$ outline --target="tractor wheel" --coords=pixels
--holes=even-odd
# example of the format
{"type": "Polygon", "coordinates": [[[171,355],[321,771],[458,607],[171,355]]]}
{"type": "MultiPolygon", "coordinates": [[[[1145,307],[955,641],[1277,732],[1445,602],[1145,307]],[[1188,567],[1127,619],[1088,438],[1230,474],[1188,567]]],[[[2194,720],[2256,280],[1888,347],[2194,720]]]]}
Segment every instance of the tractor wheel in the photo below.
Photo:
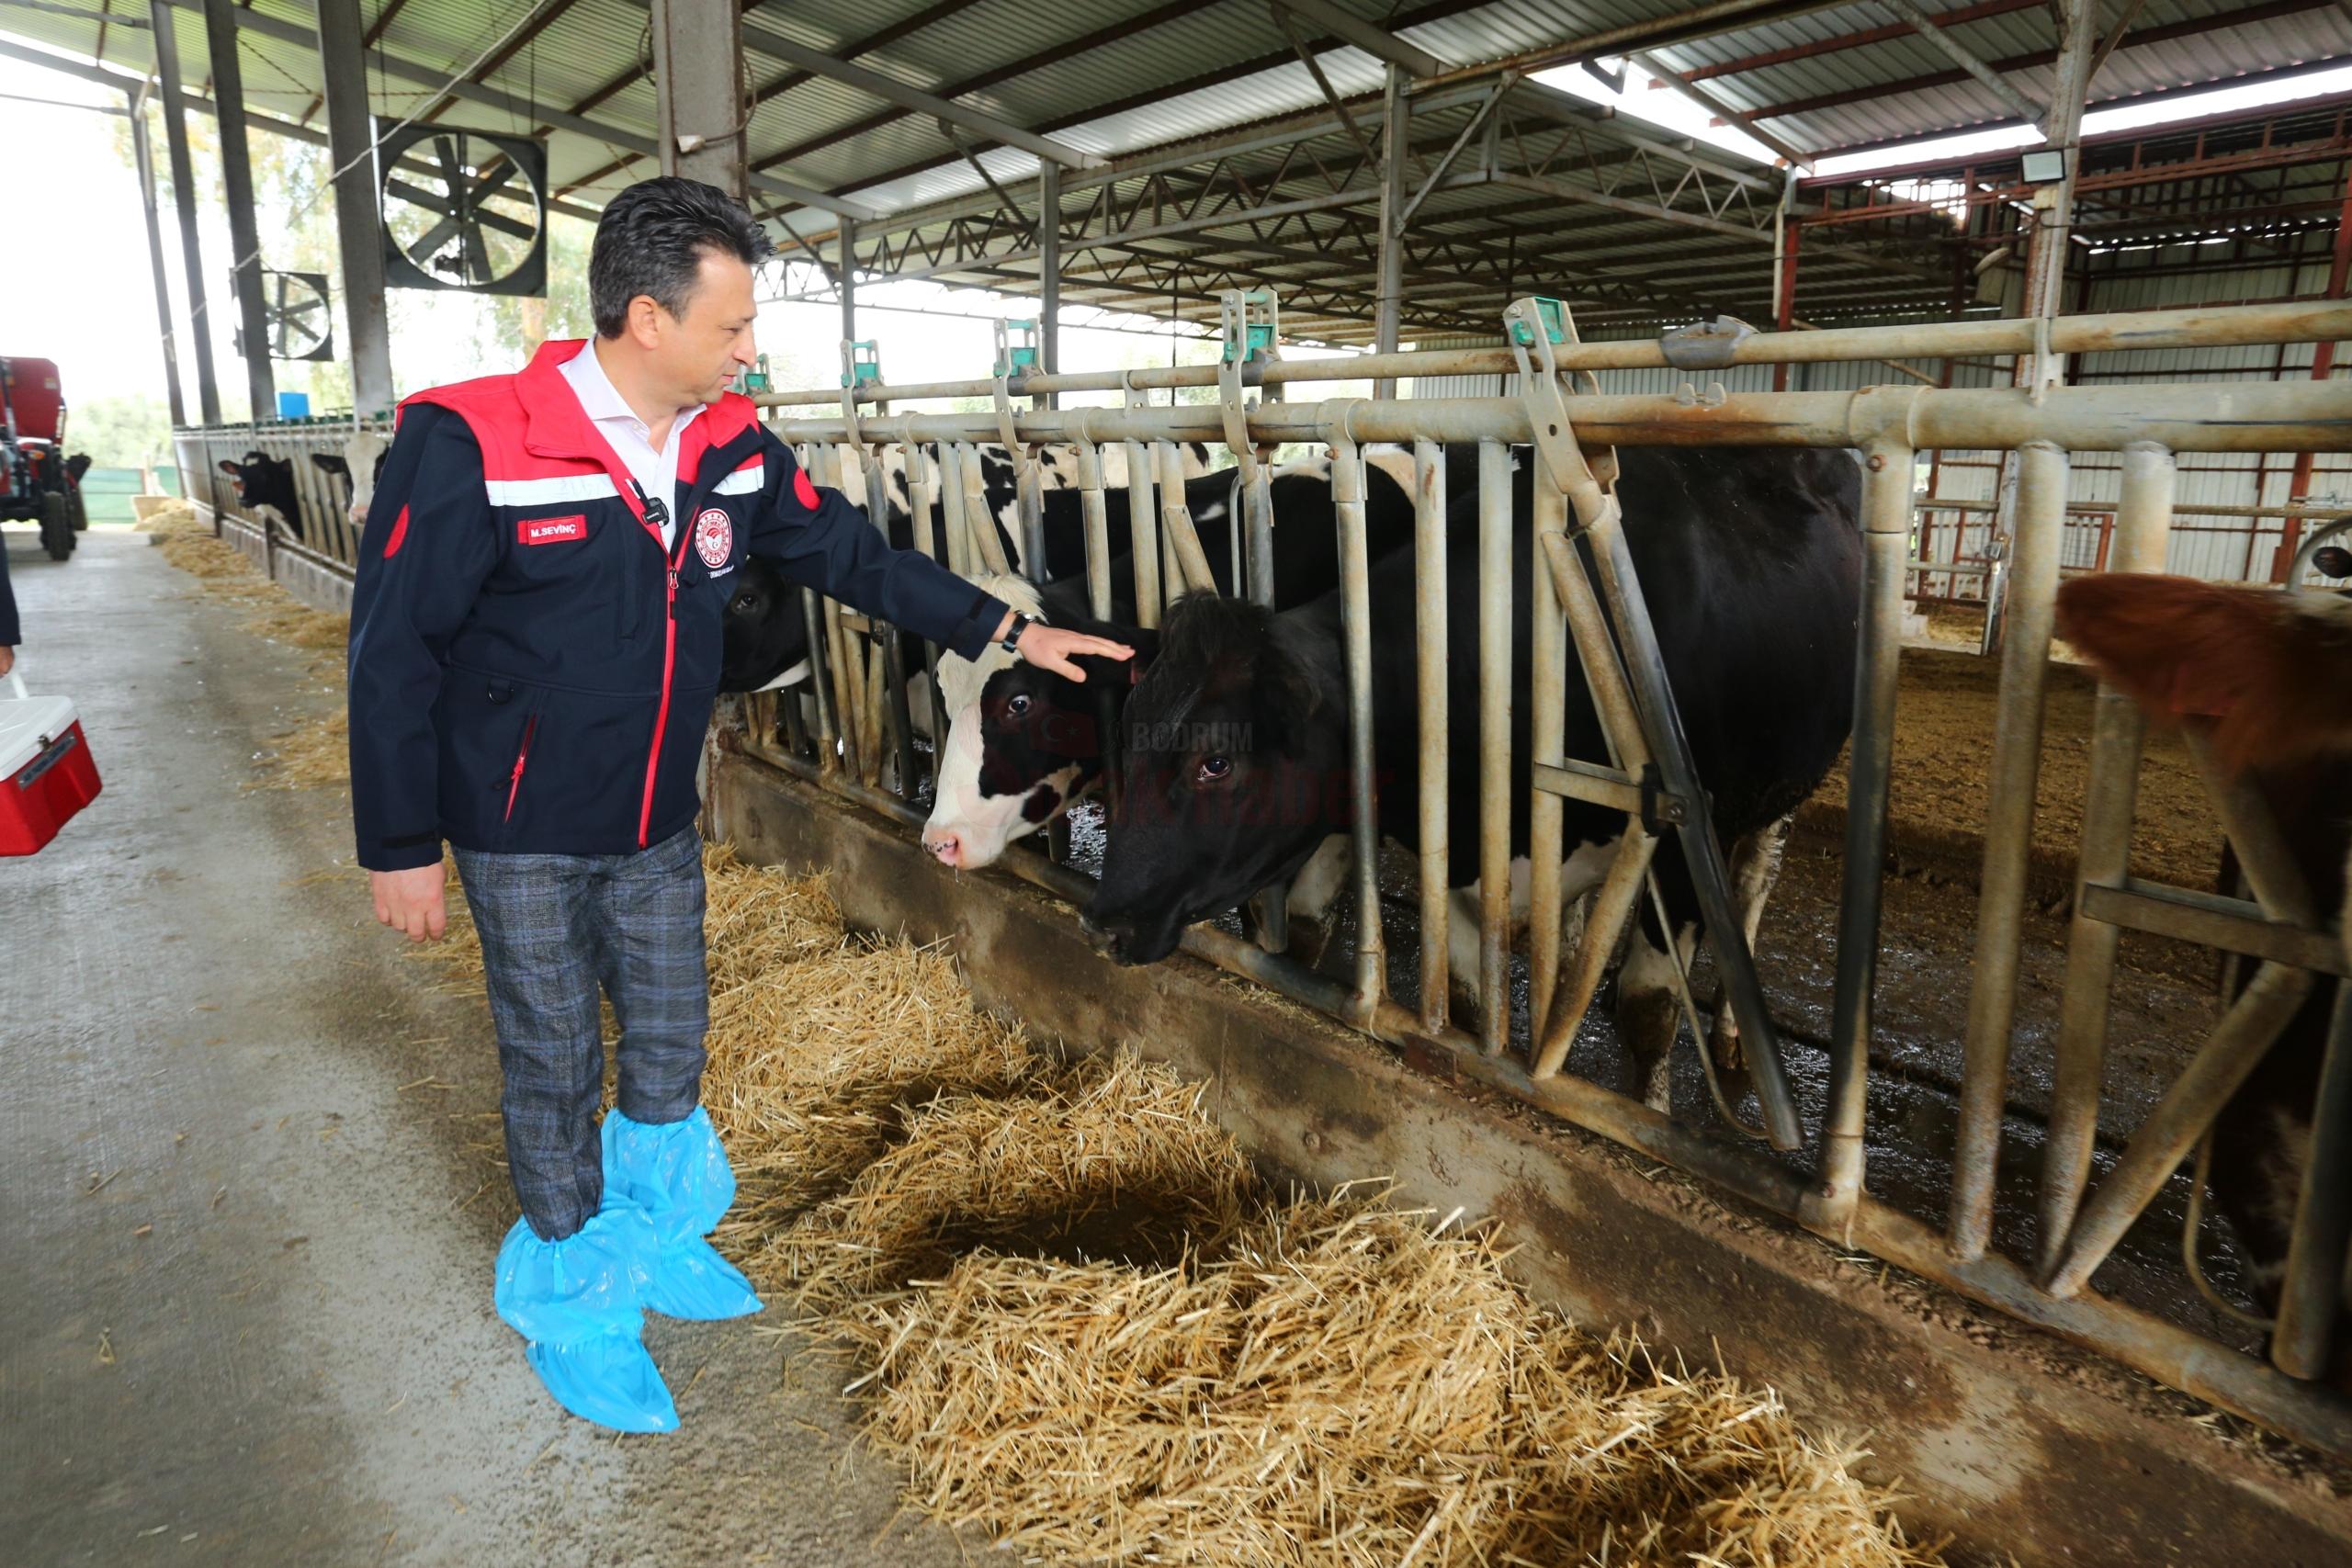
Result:
{"type": "Polygon", "coordinates": [[[74,529],[77,534],[88,530],[89,520],[85,498],[77,484],[72,491],[71,500],[74,529]]]}
{"type": "Polygon", "coordinates": [[[71,502],[64,494],[52,491],[43,496],[40,524],[40,539],[53,561],[63,561],[71,556],[76,544],[71,502]]]}

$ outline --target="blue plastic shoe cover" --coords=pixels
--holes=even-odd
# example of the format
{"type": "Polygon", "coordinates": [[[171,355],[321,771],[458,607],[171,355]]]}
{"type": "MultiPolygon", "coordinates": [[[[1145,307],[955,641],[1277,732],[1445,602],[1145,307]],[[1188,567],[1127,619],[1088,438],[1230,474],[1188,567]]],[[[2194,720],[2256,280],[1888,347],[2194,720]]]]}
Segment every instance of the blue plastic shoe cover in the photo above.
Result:
{"type": "Polygon", "coordinates": [[[706,1110],[698,1106],[684,1121],[653,1125],[633,1121],[616,1109],[605,1115],[602,1134],[607,1207],[616,1198],[642,1208],[650,1218],[658,1247],[650,1258],[650,1278],[639,1297],[645,1306],[672,1317],[699,1320],[726,1319],[759,1312],[763,1305],[744,1277],[705,1239],[724,1215],[735,1194],[735,1179],[706,1110]]]}
{"type": "Polygon", "coordinates": [[[639,1303],[653,1247],[650,1225],[641,1211],[609,1204],[574,1235],[557,1243],[541,1240],[522,1219],[509,1231],[497,1258],[493,1303],[501,1318],[527,1339],[526,1358],[558,1403],[575,1415],[609,1428],[635,1432],[673,1431],[679,1424],[673,1400],[641,1340],[642,1314],[639,1303]]]}

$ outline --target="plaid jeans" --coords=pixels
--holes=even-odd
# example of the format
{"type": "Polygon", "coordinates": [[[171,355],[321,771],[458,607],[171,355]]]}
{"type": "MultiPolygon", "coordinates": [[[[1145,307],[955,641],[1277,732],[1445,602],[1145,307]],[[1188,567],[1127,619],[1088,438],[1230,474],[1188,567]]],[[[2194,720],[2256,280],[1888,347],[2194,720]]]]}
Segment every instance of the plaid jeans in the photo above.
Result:
{"type": "Polygon", "coordinates": [[[643,851],[616,856],[453,852],[481,941],[503,1080],[502,1108],[510,1172],[524,1214],[542,1240],[564,1240],[597,1213],[604,1190],[597,1119],[602,1100],[604,1065],[597,988],[611,999],[620,1026],[617,1106],[640,1123],[669,1123],[689,1117],[697,1104],[709,1009],[704,932],[706,896],[698,836],[690,829],[643,851]]]}

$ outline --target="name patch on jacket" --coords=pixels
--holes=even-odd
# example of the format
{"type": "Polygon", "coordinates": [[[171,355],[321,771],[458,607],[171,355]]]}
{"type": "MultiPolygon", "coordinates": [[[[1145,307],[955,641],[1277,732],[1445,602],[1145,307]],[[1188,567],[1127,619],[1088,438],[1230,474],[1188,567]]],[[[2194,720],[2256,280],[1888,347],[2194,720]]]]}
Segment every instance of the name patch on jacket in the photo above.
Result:
{"type": "Polygon", "coordinates": [[[584,513],[567,516],[521,520],[517,525],[519,543],[529,547],[583,540],[587,536],[586,519],[584,513]]]}
{"type": "Polygon", "coordinates": [[[725,564],[732,548],[732,525],[729,513],[722,509],[713,507],[701,512],[695,521],[694,539],[696,551],[706,567],[715,570],[725,564]]]}

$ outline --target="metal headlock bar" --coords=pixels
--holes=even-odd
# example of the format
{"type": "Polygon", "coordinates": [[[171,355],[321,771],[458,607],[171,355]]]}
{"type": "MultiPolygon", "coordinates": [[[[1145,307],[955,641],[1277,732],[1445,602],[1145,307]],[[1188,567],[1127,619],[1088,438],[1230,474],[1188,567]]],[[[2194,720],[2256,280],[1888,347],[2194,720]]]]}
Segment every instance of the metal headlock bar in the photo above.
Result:
{"type": "MultiPolygon", "coordinates": [[[[1560,530],[1537,527],[1543,582],[1555,590],[1592,688],[1596,710],[1626,784],[1655,765],[1661,780],[1726,996],[1746,1045],[1766,1133],[1776,1149],[1798,1149],[1804,1136],[1781,1057],[1781,1046],[1732,897],[1729,871],[1666,673],[1664,657],[1623,531],[1613,448],[1583,448],[1565,401],[1555,345],[1576,342],[1572,313],[1560,301],[1532,298],[1514,301],[1504,316],[1535,450],[1554,487],[1566,496],[1590,551],[1608,614],[1606,625],[1593,604],[1582,559],[1560,530]]],[[[1607,953],[1613,952],[1649,874],[1657,840],[1635,810],[1582,937],[1577,979],[1544,1022],[1534,1069],[1538,1076],[1558,1070],[1589,1003],[1607,953]]],[[[1546,829],[1531,846],[1532,863],[1551,874],[1531,892],[1531,909],[1556,908],[1561,826],[1555,804],[1538,824],[1546,829]]],[[[1553,737],[1549,749],[1539,739],[1535,761],[1554,762],[1559,754],[1556,681],[1550,647],[1537,649],[1536,669],[1548,688],[1534,694],[1536,715],[1553,737]]],[[[1598,804],[1580,775],[1545,775],[1537,789],[1598,804]]],[[[1664,935],[1684,995],[1688,986],[1670,927],[1664,935]]],[[[1538,599],[1537,623],[1550,628],[1562,612],[1538,599]]],[[[1540,952],[1531,961],[1539,976],[1545,967],[1540,952]]],[[[1597,395],[1598,384],[1587,371],[1587,390],[1597,395]]]]}
{"type": "MultiPolygon", "coordinates": [[[[1720,322],[1668,342],[1582,344],[1566,310],[1536,299],[1513,305],[1505,348],[1316,360],[1275,358],[1272,300],[1227,302],[1227,352],[1216,364],[1096,375],[1023,374],[1009,352],[988,380],[891,389],[873,373],[846,389],[763,396],[780,436],[807,446],[819,482],[838,471],[840,446],[906,448],[911,503],[927,516],[933,479],[919,446],[938,442],[949,567],[966,574],[997,563],[974,443],[1076,446],[1091,608],[1106,618],[1112,603],[1102,448],[1125,444],[1138,621],[1159,626],[1167,595],[1208,581],[1174,444],[1219,441],[1233,450],[1249,549],[1239,585],[1262,603],[1272,594],[1270,508],[1253,499],[1280,443],[1321,442],[1331,451],[1353,792],[1355,967],[1343,980],[1207,925],[1185,932],[1183,950],[1620,1144],[2319,1449],[2352,1455],[2352,1400],[2313,1381],[2341,1317],[2335,1293],[2352,1226],[2352,1002],[2340,996],[2268,1359],[2099,1293],[2090,1279],[2321,976],[2349,970],[2338,937],[2279,866],[2276,836],[2237,781],[2213,780],[2228,833],[2254,878],[2254,903],[2146,883],[2127,874],[2139,716],[2112,693],[2096,705],[2082,856],[2039,1193],[2041,1256],[2005,1257],[1991,1228],[2018,998],[2052,620],[2073,454],[2123,455],[2111,568],[2161,570],[2180,452],[2352,452],[2352,382],[2278,382],[1957,390],[1907,384],[1842,392],[1609,396],[1562,377],[1605,368],[1731,365],[2281,344],[2352,338],[2352,306],[2341,301],[2216,310],[1767,334],[1720,322]],[[1803,1127],[1626,545],[1613,485],[1615,446],[1842,447],[1860,454],[1862,563],[1826,1093],[1815,1127],[1803,1127]],[[2021,476],[1998,695],[1948,1223],[1932,1225],[1867,1192],[1864,1136],[1915,453],[1939,448],[2017,450],[2021,476]],[[1770,1150],[1687,1123],[1565,1069],[1567,1050],[1627,921],[1656,890],[1655,851],[1667,832],[1679,835],[1756,1083],[1770,1150]],[[1475,604],[1506,604],[1522,576],[1531,594],[1529,1027],[1519,1036],[1510,1012],[1510,642],[1508,616],[1480,615],[1477,630],[1479,928],[1470,1017],[1453,1016],[1450,821],[1447,445],[1476,446],[1475,604]],[[1413,465],[1420,928],[1418,1007],[1388,997],[1375,859],[1364,448],[1409,443],[1413,465]],[[2126,927],[2238,950],[2261,962],[2249,987],[2095,1187],[2091,1183],[2116,934],[2126,927]],[[1625,817],[1580,940],[1563,965],[1563,803],[1572,798],[1625,817]],[[1509,397],[1280,402],[1287,383],[1517,371],[1522,389],[1509,397]],[[1566,757],[1562,741],[1571,647],[1609,746],[1606,759],[1566,757]],[[1512,446],[1533,448],[1532,561],[1513,558],[1512,446]],[[1105,389],[1124,394],[1118,408],[1014,407],[1012,399],[1105,389]],[[981,413],[879,413],[893,400],[983,398],[981,413]],[[1156,389],[1214,387],[1211,403],[1153,402],[1156,389]],[[1809,1168],[1782,1157],[1809,1131],[1817,1147],[1809,1168]]],[[[904,825],[921,821],[913,778],[876,787],[887,719],[876,696],[898,674],[852,659],[858,619],[809,597],[814,725],[768,694],[751,698],[747,753],[904,825]]],[[[1091,889],[1082,873],[1023,850],[999,863],[1005,872],[1080,902],[1091,889]]],[[[1732,1122],[1702,1034],[1700,1056],[1724,1121],[1732,1122]]],[[[1674,959],[1686,1021],[1698,1027],[1678,948],[1674,959]]]]}

